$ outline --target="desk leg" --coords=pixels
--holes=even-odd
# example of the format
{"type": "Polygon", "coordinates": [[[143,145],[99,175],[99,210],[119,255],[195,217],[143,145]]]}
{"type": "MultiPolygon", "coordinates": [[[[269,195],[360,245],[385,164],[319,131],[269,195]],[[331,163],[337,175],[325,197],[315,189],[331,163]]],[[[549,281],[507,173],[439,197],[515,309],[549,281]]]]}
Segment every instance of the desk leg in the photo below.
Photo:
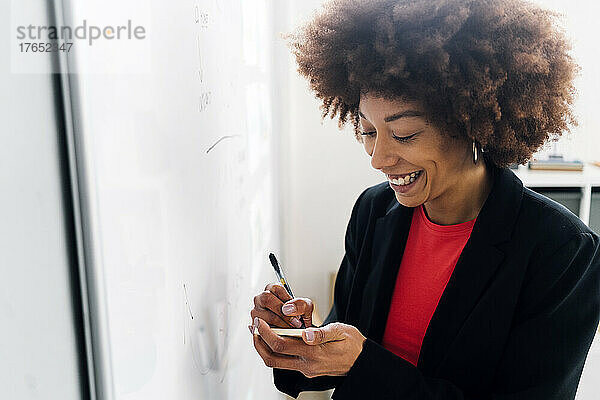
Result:
{"type": "Polygon", "coordinates": [[[589,226],[589,222],[591,209],[591,199],[592,189],[591,184],[587,184],[581,188],[582,192],[582,195],[580,203],[579,217],[585,224],[589,226]]]}

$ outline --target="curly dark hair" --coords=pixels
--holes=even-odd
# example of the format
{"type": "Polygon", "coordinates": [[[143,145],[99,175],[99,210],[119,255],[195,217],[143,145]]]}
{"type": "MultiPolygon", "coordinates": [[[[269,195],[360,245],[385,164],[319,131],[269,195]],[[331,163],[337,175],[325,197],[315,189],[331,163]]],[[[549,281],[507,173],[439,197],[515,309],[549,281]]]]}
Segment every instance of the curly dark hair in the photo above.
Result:
{"type": "Polygon", "coordinates": [[[475,140],[484,150],[485,160],[501,167],[514,163],[523,164],[551,137],[555,140],[577,123],[572,107],[576,92],[573,81],[580,69],[570,55],[571,46],[558,22],[560,15],[523,0],[331,0],[309,22],[285,36],[298,64],[298,72],[309,80],[310,86],[322,103],[322,118],[338,116],[340,130],[351,116],[356,136],[360,142],[359,100],[362,94],[371,93],[390,99],[411,99],[422,104],[430,121],[449,137],[475,140]]]}

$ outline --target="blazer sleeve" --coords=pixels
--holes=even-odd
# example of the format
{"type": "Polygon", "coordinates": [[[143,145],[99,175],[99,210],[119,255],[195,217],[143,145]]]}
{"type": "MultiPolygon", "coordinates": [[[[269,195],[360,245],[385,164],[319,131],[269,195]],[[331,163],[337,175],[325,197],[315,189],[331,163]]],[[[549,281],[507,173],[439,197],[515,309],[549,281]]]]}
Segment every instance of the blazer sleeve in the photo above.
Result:
{"type": "MultiPolygon", "coordinates": [[[[337,276],[334,289],[334,299],[332,307],[322,326],[339,321],[343,318],[346,309],[349,292],[353,279],[358,256],[358,249],[356,240],[357,236],[358,214],[361,200],[368,189],[361,193],[354,205],[352,210],[351,217],[346,229],[344,246],[345,252],[337,276]]],[[[324,376],[312,378],[308,378],[298,371],[290,370],[286,370],[274,368],[273,371],[275,385],[278,390],[296,398],[301,391],[318,391],[327,390],[335,387],[340,382],[343,377],[333,376],[324,376]]]]}
{"type": "Polygon", "coordinates": [[[332,399],[381,398],[411,400],[456,400],[460,399],[533,400],[561,400],[574,398],[586,357],[594,337],[600,314],[600,257],[598,237],[594,232],[582,232],[574,235],[554,252],[540,261],[521,291],[519,303],[502,357],[497,367],[494,382],[488,393],[467,393],[449,381],[423,375],[415,366],[385,349],[374,341],[367,339],[359,356],[345,378],[337,387],[332,399]]]}

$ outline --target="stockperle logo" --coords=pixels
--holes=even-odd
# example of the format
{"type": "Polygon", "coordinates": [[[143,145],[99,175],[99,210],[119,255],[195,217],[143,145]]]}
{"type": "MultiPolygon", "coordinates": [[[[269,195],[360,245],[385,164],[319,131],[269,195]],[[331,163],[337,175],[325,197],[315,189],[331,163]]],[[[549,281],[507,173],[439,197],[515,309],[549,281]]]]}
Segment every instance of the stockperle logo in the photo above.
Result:
{"type": "Polygon", "coordinates": [[[84,18],[83,23],[74,27],[70,26],[47,26],[31,25],[25,26],[21,25],[16,28],[18,40],[43,41],[49,40],[72,41],[75,39],[86,40],[89,45],[93,46],[94,42],[100,40],[142,40],[146,38],[146,30],[143,26],[135,25],[129,19],[125,25],[108,25],[102,26],[92,25],[88,25],[88,21],[84,18]]]}

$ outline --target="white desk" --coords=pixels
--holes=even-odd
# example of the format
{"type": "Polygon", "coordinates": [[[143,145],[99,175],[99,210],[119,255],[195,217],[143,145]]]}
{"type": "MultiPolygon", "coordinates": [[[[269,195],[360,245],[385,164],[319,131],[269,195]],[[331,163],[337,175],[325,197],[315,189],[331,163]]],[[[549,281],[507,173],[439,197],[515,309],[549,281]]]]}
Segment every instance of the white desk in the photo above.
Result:
{"type": "Polygon", "coordinates": [[[524,186],[530,187],[579,187],[582,193],[579,216],[582,221],[588,226],[590,216],[592,187],[596,186],[600,188],[600,168],[590,163],[585,163],[583,171],[557,171],[531,170],[526,166],[520,164],[518,170],[512,170],[522,181],[524,186]]]}

